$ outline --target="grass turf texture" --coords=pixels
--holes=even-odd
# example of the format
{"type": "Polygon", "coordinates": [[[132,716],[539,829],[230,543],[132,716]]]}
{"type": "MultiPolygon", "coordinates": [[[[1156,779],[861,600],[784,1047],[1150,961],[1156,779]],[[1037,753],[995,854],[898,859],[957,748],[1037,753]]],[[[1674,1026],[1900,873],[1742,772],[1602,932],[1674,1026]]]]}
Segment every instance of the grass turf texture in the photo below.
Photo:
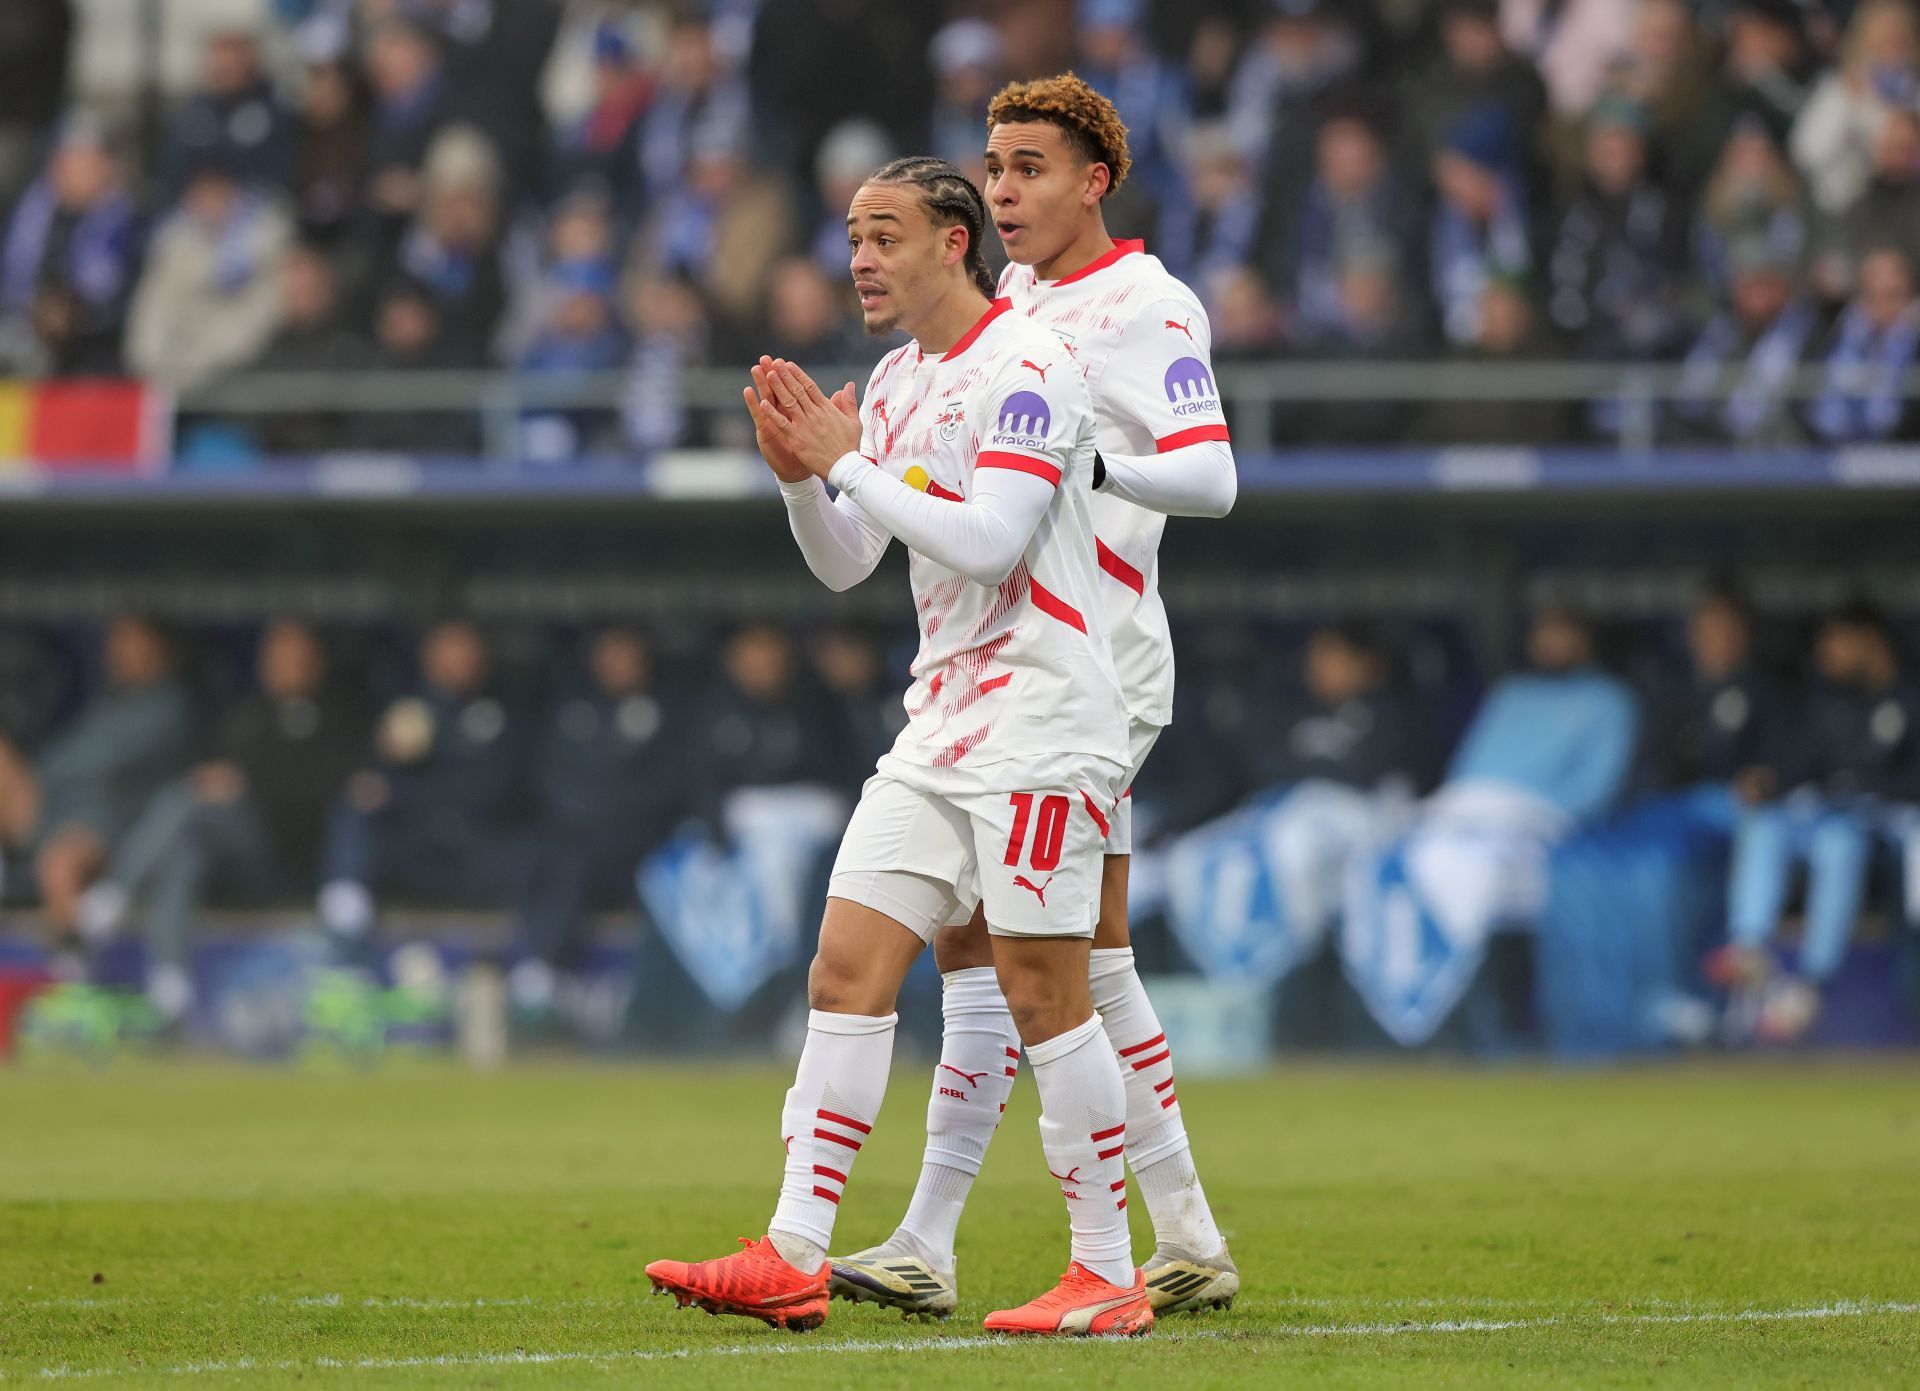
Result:
{"type": "MultiPolygon", "coordinates": [[[[703,1259],[764,1228],[778,1175],[777,1112],[786,1077],[775,1072],[540,1065],[488,1078],[412,1061],[367,1078],[274,1073],[210,1064],[126,1063],[100,1074],[0,1072],[0,1385],[41,1385],[49,1368],[107,1386],[736,1386],[1074,1387],[1147,1373],[1189,1386],[1274,1385],[1299,1376],[1323,1385],[1913,1386],[1920,1381],[1920,1066],[1870,1062],[1585,1073],[1308,1066],[1246,1081],[1180,1084],[1208,1187],[1247,1282],[1231,1313],[1163,1319],[1152,1339],[1129,1344],[987,1343],[978,1319],[1044,1289],[1066,1262],[1062,1205],[1037,1151],[1032,1087],[1025,1073],[960,1235],[961,1312],[947,1325],[908,1324],[873,1307],[839,1304],[819,1333],[790,1335],[650,1299],[642,1265],[658,1255],[703,1259]]],[[[843,1247],[880,1239],[904,1207],[920,1152],[925,1073],[903,1064],[840,1216],[843,1247]]],[[[1141,1256],[1152,1240],[1137,1192],[1129,1206],[1141,1256]]]]}

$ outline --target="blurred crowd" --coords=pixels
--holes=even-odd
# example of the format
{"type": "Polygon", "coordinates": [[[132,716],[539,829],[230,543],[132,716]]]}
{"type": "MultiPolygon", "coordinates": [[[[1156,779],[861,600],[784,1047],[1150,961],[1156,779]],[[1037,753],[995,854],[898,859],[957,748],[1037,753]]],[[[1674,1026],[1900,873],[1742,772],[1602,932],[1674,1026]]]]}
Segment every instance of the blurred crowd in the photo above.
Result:
{"type": "MultiPolygon", "coordinates": [[[[1136,171],[1109,214],[1203,294],[1220,359],[1664,360],[1683,365],[1684,397],[1659,415],[1662,438],[1765,444],[1911,439],[1916,423],[1905,379],[1920,341],[1920,21],[1908,0],[968,0],[920,4],[859,0],[277,0],[263,23],[207,33],[199,86],[170,113],[152,160],[68,97],[61,78],[77,36],[71,0],[9,0],[0,19],[0,363],[46,375],[127,373],[186,390],[247,370],[336,372],[501,367],[560,383],[609,372],[627,385],[594,405],[528,411],[517,452],[539,460],[732,439],[741,422],[690,408],[677,387],[686,371],[774,352],[820,364],[869,362],[846,285],[842,210],[862,176],[894,154],[929,149],[979,172],[985,100],[1005,78],[1073,67],[1114,100],[1131,129],[1136,171]],[[1785,389],[1801,367],[1822,378],[1812,395],[1785,389]]],[[[1539,442],[1616,437],[1627,406],[1606,401],[1485,406],[1299,403],[1276,410],[1276,438],[1293,442],[1539,442]]],[[[471,413],[294,414],[187,435],[184,449],[301,452],[347,447],[469,453],[480,447],[471,413]]]]}
{"type": "MultiPolygon", "coordinates": [[[[663,657],[632,627],[547,635],[509,662],[496,636],[459,617],[427,627],[410,655],[288,619],[241,638],[185,640],[150,618],[128,615],[106,626],[91,693],[61,702],[21,698],[57,685],[30,670],[48,654],[23,638],[0,651],[14,698],[0,714],[0,865],[10,866],[7,901],[31,903],[77,964],[122,933],[145,938],[153,1002],[176,1017],[192,1003],[189,954],[209,903],[303,905],[349,959],[379,943],[381,909],[397,903],[479,907],[512,915],[516,1002],[537,1009],[584,959],[594,910],[634,907],[636,868],[689,826],[724,843],[729,799],[746,790],[818,787],[853,795],[902,722],[890,635],[841,625],[798,631],[749,622],[705,648],[663,657]]],[[[1409,660],[1419,643],[1361,622],[1323,622],[1283,643],[1225,626],[1186,635],[1181,715],[1135,789],[1143,845],[1160,844],[1248,800],[1301,789],[1315,866],[1288,890],[1296,920],[1338,912],[1354,800],[1388,798],[1435,824],[1469,803],[1484,844],[1490,807],[1535,840],[1599,825],[1632,804],[1674,799],[1733,846],[1725,922],[1701,925],[1708,977],[1729,988],[1768,978],[1767,1009],[1751,1026],[1786,1039],[1807,1028],[1865,910],[1903,916],[1901,855],[1920,856],[1920,670],[1879,611],[1855,602],[1794,633],[1763,626],[1734,589],[1715,588],[1668,632],[1640,629],[1620,651],[1579,612],[1543,608],[1519,636],[1514,670],[1494,680],[1409,660]],[[1805,881],[1796,970],[1775,980],[1773,950],[1805,881]]]]}
{"type": "MultiPolygon", "coordinates": [[[[631,904],[639,861],[689,821],[723,837],[725,802],[738,789],[813,785],[854,793],[904,720],[875,635],[851,628],[818,629],[801,642],[782,628],[748,622],[679,673],[658,674],[648,638],[619,625],[581,636],[515,665],[499,661],[495,642],[471,621],[450,618],[425,630],[410,661],[370,655],[290,619],[258,633],[248,677],[237,682],[231,653],[191,647],[153,619],[129,614],[104,628],[97,688],[61,718],[48,715],[54,699],[19,703],[0,724],[0,865],[12,864],[10,900],[37,903],[56,942],[90,951],[132,925],[151,951],[150,992],[170,1015],[187,1007],[192,930],[205,903],[313,904],[317,918],[349,955],[371,946],[379,902],[515,909],[525,954],[541,966],[566,969],[585,945],[583,925],[592,908],[631,904]]],[[[58,684],[29,672],[52,658],[29,641],[9,648],[9,680],[48,693],[58,684]]]]}

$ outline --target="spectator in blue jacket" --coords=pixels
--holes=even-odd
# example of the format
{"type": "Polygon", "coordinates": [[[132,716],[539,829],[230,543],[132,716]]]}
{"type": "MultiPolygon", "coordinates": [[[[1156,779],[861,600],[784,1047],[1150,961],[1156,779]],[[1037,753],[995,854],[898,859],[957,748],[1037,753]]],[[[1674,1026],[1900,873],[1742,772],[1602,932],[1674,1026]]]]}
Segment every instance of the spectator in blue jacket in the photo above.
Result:
{"type": "Polygon", "coordinates": [[[1621,791],[1635,748],[1639,717],[1636,699],[1625,683],[1598,667],[1592,628],[1583,616],[1565,607],[1548,607],[1534,617],[1526,644],[1530,671],[1503,678],[1487,696],[1453,758],[1441,797],[1462,786],[1491,783],[1533,802],[1541,812],[1541,822],[1569,827],[1590,821],[1608,811],[1621,791]]]}
{"type": "MultiPolygon", "coordinates": [[[[627,359],[629,348],[615,311],[616,277],[609,264],[579,259],[555,265],[542,292],[547,304],[538,332],[518,360],[518,369],[527,375],[558,381],[617,370],[627,359]]],[[[532,462],[553,462],[575,458],[595,448],[597,439],[614,429],[618,415],[611,409],[541,407],[530,412],[522,423],[522,450],[532,462]]]]}
{"type": "Polygon", "coordinates": [[[1816,436],[1833,444],[1912,439],[1917,413],[1903,381],[1914,365],[1920,342],[1920,299],[1916,299],[1913,265],[1907,250],[1890,244],[1868,252],[1859,265],[1857,291],[1840,318],[1825,361],[1825,383],[1810,412],[1810,423],[1816,436]]]}
{"type": "Polygon", "coordinates": [[[443,59],[431,36],[417,25],[403,18],[389,18],[372,27],[364,44],[364,61],[374,97],[373,133],[366,153],[368,234],[376,243],[376,256],[390,250],[422,203],[422,175],[428,151],[446,118],[448,95],[443,59]]]}
{"type": "Polygon", "coordinates": [[[299,124],[279,98],[264,70],[258,36],[246,30],[229,28],[215,32],[207,39],[203,54],[201,85],[176,115],[163,157],[162,192],[166,203],[178,201],[194,172],[212,162],[230,170],[242,183],[266,190],[284,190],[292,185],[299,124]]]}
{"type": "Polygon", "coordinates": [[[1502,678],[1487,695],[1452,760],[1443,786],[1419,808],[1418,819],[1401,843],[1358,865],[1347,877],[1342,947],[1349,973],[1379,1020],[1401,1041],[1420,1041],[1464,988],[1464,974],[1429,979],[1419,1011],[1389,999],[1393,977],[1419,977],[1428,967],[1408,959],[1383,971],[1386,947],[1409,904],[1435,924],[1445,941],[1443,956],[1470,964],[1494,932],[1535,924],[1547,907],[1553,848],[1612,809],[1623,788],[1636,745],[1640,713],[1632,690],[1597,664],[1593,633],[1583,615],[1551,606],[1535,615],[1527,639],[1528,670],[1502,678]]]}
{"type": "MultiPolygon", "coordinates": [[[[1903,667],[1897,644],[1883,614],[1865,603],[1853,603],[1831,614],[1821,625],[1815,648],[1816,684],[1797,723],[1796,756],[1783,775],[1786,797],[1751,810],[1737,831],[1728,905],[1729,945],[1709,958],[1709,975],[1723,984],[1745,988],[1735,1003],[1758,1005],[1750,1026],[1759,1038],[1786,1042],[1802,1037],[1818,1017],[1821,989],[1840,967],[1862,906],[1873,852],[1894,805],[1920,798],[1920,686],[1903,667]],[[1768,946],[1780,929],[1795,871],[1804,862],[1806,869],[1805,919],[1794,971],[1775,980],[1768,946]]],[[[1729,1023],[1742,1030],[1747,1022],[1737,1014],[1729,1023]]]]}
{"type": "Polygon", "coordinates": [[[142,234],[137,208],[125,189],[122,169],[102,130],[87,121],[72,120],[62,129],[45,171],[18,201],[0,258],[0,312],[10,332],[45,357],[38,365],[57,375],[112,375],[120,369],[122,332],[140,265],[142,234]]]}

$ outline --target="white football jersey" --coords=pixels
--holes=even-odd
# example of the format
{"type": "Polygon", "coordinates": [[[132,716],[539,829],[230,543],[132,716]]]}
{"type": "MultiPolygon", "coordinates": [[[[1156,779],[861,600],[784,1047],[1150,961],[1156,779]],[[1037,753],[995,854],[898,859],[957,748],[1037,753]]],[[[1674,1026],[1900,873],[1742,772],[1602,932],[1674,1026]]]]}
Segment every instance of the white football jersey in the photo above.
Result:
{"type": "MultiPolygon", "coordinates": [[[[1210,357],[1210,324],[1197,297],[1137,241],[1120,241],[1114,250],[1076,273],[1054,281],[1040,282],[1031,266],[1008,265],[999,288],[1021,313],[1055,331],[1083,370],[1096,415],[1096,443],[1103,453],[1132,456],[1152,455],[1196,443],[1230,439],[1210,357]]],[[[1172,645],[1158,585],[1157,553],[1166,517],[1113,496],[1097,494],[1092,498],[1103,613],[1129,714],[1155,726],[1171,722],[1174,679],[1172,645]]]]}
{"type": "Polygon", "coordinates": [[[1101,620],[1092,518],[1093,416],[1084,381],[1057,337],[996,301],[979,323],[943,355],[928,358],[915,343],[894,351],[875,368],[861,407],[862,455],[918,491],[958,501],[971,500],[976,469],[1011,467],[1055,484],[1054,500],[1010,575],[992,589],[910,549],[910,571],[921,640],[905,702],[909,720],[889,755],[894,764],[923,769],[966,769],[984,790],[1024,788],[1022,768],[1066,754],[1097,757],[1123,768],[1127,755],[1125,709],[1101,620]]]}

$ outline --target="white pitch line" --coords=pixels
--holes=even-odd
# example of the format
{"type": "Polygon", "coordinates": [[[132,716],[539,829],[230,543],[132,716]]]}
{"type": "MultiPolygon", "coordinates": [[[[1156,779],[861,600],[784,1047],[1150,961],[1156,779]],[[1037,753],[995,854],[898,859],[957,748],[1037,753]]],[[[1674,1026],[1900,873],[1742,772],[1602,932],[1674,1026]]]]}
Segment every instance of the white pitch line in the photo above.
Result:
{"type": "MultiPolygon", "coordinates": [[[[949,1352],[1009,1345],[1011,1340],[994,1336],[967,1335],[904,1343],[851,1340],[772,1341],[666,1351],[620,1350],[446,1354],[428,1357],[262,1362],[250,1358],[227,1362],[190,1362],[162,1368],[101,1368],[45,1367],[34,1374],[41,1380],[80,1380],[126,1375],[199,1376],[248,1371],[384,1371],[438,1367],[452,1368],[587,1363],[614,1365],[634,1362],[683,1361],[708,1357],[808,1355],[812,1354],[949,1352]]],[[[1920,1313],[1920,1302],[1839,1301],[1812,1307],[1633,1315],[1599,1315],[1578,1312],[1541,1318],[1504,1320],[1460,1319],[1262,1328],[1241,1335],[1249,1340],[1267,1338],[1422,1335],[1496,1332],[1570,1325],[1593,1320],[1613,1327],[1702,1323],[1757,1323],[1920,1313]]],[[[1199,1330],[1159,1335],[1156,1345],[1209,1342],[1235,1339],[1231,1330],[1199,1330]]],[[[1115,1346],[1115,1340],[1071,1340],[1070,1346],[1115,1346]]]]}

